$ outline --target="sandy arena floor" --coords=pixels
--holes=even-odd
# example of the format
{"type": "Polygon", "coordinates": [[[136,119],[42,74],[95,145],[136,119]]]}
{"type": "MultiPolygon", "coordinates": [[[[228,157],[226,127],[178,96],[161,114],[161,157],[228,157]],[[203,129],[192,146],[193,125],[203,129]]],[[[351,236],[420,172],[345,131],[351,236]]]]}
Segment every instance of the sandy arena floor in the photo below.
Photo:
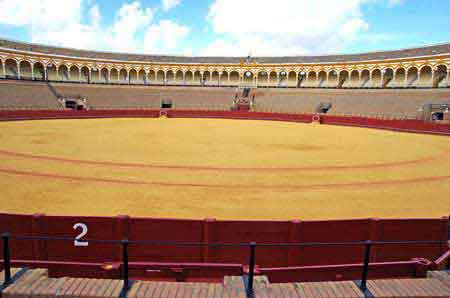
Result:
{"type": "Polygon", "coordinates": [[[7,122],[0,123],[0,210],[4,212],[57,214],[62,215],[111,215],[126,214],[139,216],[193,218],[252,219],[314,219],[380,217],[436,217],[450,214],[450,137],[402,133],[358,128],[262,121],[187,119],[95,119],[91,120],[62,120],[7,122]]]}

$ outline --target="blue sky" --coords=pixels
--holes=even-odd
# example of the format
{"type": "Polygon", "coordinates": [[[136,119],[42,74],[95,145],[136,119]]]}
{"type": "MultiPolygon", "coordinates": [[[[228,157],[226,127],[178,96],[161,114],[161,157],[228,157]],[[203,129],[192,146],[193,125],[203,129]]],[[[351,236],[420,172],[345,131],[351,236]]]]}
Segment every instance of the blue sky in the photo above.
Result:
{"type": "Polygon", "coordinates": [[[438,43],[450,42],[450,0],[248,0],[38,0],[0,0],[0,37],[31,42],[95,50],[156,54],[245,56],[250,53],[254,55],[307,55],[337,53],[351,53],[402,48],[438,43]]]}

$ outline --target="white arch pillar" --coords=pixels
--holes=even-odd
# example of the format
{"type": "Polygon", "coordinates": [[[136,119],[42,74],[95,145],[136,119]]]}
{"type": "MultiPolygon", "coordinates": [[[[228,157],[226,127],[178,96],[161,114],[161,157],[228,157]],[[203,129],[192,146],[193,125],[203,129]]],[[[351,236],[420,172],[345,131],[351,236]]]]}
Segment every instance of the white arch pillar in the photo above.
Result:
{"type": "Polygon", "coordinates": [[[56,75],[56,80],[59,81],[59,66],[55,65],[56,75]]]}
{"type": "Polygon", "coordinates": [[[6,77],[6,69],[5,64],[6,60],[2,60],[2,71],[3,77],[6,77]]]}
{"type": "Polygon", "coordinates": [[[79,72],[79,76],[78,81],[81,82],[82,69],[80,68],[78,68],[79,72]]]}
{"type": "Polygon", "coordinates": [[[450,69],[447,70],[447,75],[446,79],[447,83],[447,86],[450,86],[450,69]]]}
{"type": "Polygon", "coordinates": [[[91,82],[92,80],[92,76],[91,69],[89,66],[88,71],[88,82],[89,84],[93,82],[91,82]]]}
{"type": "Polygon", "coordinates": [[[34,64],[32,63],[30,63],[31,67],[30,66],[31,70],[31,77],[33,81],[34,79],[34,64]]]}
{"type": "Polygon", "coordinates": [[[16,61],[17,67],[17,77],[20,81],[21,77],[20,62],[21,61],[16,61]]]}

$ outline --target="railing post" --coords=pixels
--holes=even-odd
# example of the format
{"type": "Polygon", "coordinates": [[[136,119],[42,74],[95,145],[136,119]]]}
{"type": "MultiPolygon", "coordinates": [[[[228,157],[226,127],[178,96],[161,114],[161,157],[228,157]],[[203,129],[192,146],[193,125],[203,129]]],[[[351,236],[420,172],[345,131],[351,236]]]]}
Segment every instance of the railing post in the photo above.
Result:
{"type": "Polygon", "coordinates": [[[128,239],[124,239],[121,241],[122,247],[122,253],[123,253],[122,257],[123,267],[122,271],[123,287],[123,292],[125,292],[126,293],[129,289],[129,275],[128,277],[129,272],[128,263],[129,263],[128,254],[128,249],[129,241],[128,239]]]}
{"type": "Polygon", "coordinates": [[[254,290],[253,289],[254,274],[255,264],[255,253],[256,243],[254,242],[250,242],[250,252],[249,267],[248,280],[247,293],[247,297],[253,297],[254,290]]]}
{"type": "Polygon", "coordinates": [[[4,281],[3,286],[7,286],[7,285],[11,284],[11,262],[10,255],[9,240],[11,235],[8,233],[3,233],[1,237],[2,237],[3,243],[3,250],[4,270],[4,281]]]}
{"type": "Polygon", "coordinates": [[[370,256],[372,241],[368,240],[365,244],[364,266],[363,268],[361,282],[360,288],[364,293],[367,289],[367,281],[369,268],[370,256]]]}

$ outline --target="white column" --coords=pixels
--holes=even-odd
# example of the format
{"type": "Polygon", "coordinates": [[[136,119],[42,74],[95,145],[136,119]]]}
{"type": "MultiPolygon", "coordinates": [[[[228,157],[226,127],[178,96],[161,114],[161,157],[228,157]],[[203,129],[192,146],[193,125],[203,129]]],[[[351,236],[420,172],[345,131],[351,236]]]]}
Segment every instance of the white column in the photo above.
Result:
{"type": "Polygon", "coordinates": [[[31,77],[33,81],[34,79],[34,64],[29,64],[31,65],[30,69],[31,67],[31,77]]]}
{"type": "Polygon", "coordinates": [[[407,81],[408,83],[407,79],[408,81],[408,71],[406,68],[405,71],[404,86],[402,87],[406,87],[407,85],[407,81]]]}
{"type": "Polygon", "coordinates": [[[20,63],[21,62],[17,62],[17,78],[20,79],[21,79],[20,63]]]}
{"type": "Polygon", "coordinates": [[[431,76],[431,87],[434,88],[435,86],[435,72],[437,72],[437,66],[436,69],[433,69],[432,67],[431,76]]]}
{"type": "Polygon", "coordinates": [[[47,65],[44,65],[44,80],[48,80],[47,65]]]}
{"type": "Polygon", "coordinates": [[[91,68],[89,68],[88,71],[88,83],[91,83],[92,79],[92,75],[91,68]]]}
{"type": "Polygon", "coordinates": [[[450,68],[447,72],[447,76],[446,80],[447,82],[447,86],[450,86],[450,68]]]}
{"type": "Polygon", "coordinates": [[[55,66],[56,72],[56,79],[58,82],[59,78],[59,67],[57,66],[55,66]]]}
{"type": "Polygon", "coordinates": [[[82,78],[81,80],[82,72],[81,68],[79,68],[79,69],[79,82],[81,82],[82,78]]]}
{"type": "Polygon", "coordinates": [[[6,61],[2,61],[2,69],[3,77],[6,77],[6,66],[5,65],[6,61]]]}
{"type": "Polygon", "coordinates": [[[129,85],[130,82],[129,71],[127,68],[126,72],[127,70],[126,76],[126,80],[129,85]]]}

